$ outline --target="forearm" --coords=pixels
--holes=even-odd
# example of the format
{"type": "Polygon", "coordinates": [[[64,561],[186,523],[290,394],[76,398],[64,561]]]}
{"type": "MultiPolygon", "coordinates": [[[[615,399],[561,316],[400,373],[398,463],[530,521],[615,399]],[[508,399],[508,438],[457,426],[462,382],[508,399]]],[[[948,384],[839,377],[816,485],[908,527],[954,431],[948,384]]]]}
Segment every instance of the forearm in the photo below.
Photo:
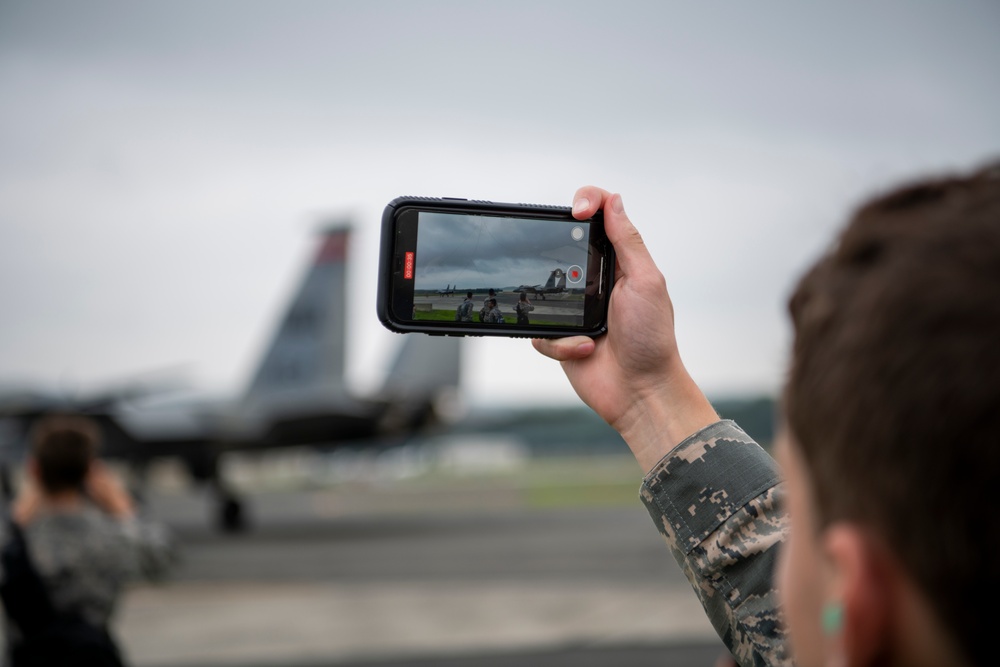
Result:
{"type": "Polygon", "coordinates": [[[788,527],[783,505],[783,491],[773,460],[731,421],[720,421],[696,433],[669,452],[646,476],[641,492],[643,502],[702,603],[721,638],[743,665],[759,664],[776,665],[790,664],[777,596],[772,581],[779,546],[788,527]]]}

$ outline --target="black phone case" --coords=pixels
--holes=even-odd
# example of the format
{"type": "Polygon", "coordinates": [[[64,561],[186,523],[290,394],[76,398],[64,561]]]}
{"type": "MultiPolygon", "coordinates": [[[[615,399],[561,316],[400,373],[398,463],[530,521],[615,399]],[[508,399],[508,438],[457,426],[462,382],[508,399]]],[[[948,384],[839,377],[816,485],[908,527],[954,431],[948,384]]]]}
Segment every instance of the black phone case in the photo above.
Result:
{"type": "MultiPolygon", "coordinates": [[[[515,324],[492,328],[498,325],[420,324],[400,321],[394,318],[391,311],[391,296],[395,241],[395,215],[400,209],[411,206],[424,210],[451,212],[489,213],[516,216],[536,216],[572,219],[571,207],[517,203],[500,203],[484,200],[471,200],[456,198],[440,198],[413,196],[401,196],[392,200],[383,211],[381,230],[377,302],[378,318],[386,328],[397,333],[425,333],[431,335],[511,337],[518,338],[555,338],[579,335],[594,337],[602,335],[607,332],[607,307],[613,282],[613,275],[607,282],[607,294],[604,298],[604,309],[599,326],[589,330],[582,330],[577,327],[551,327],[526,329],[515,324]]],[[[614,249],[609,242],[606,246],[605,254],[607,270],[613,273],[615,264],[614,249]]],[[[600,210],[594,217],[595,221],[603,222],[600,210]]]]}

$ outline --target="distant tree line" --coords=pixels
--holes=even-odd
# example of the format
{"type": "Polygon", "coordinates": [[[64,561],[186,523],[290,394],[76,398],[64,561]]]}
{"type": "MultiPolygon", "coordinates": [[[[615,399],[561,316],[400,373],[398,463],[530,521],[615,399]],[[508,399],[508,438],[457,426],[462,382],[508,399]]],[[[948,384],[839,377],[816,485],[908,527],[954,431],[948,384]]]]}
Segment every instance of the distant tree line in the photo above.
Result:
{"type": "MultiPolygon", "coordinates": [[[[493,433],[513,436],[527,445],[535,456],[545,456],[625,453],[627,449],[620,435],[592,411],[584,406],[556,407],[501,408],[474,415],[466,421],[455,426],[454,431],[458,433],[493,433]]],[[[774,437],[776,400],[771,397],[760,397],[719,399],[711,401],[722,418],[734,420],[752,437],[765,448],[770,448],[774,437]]]]}

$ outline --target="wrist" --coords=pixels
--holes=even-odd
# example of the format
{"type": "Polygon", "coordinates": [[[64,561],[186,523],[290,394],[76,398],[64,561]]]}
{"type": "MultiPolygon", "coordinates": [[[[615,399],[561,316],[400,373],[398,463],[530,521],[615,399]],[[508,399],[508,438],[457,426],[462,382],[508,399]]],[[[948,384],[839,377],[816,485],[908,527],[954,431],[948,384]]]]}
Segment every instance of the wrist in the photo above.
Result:
{"type": "Polygon", "coordinates": [[[127,519],[134,516],[134,507],[131,501],[126,498],[120,498],[103,504],[103,510],[109,515],[117,519],[127,519]]]}
{"type": "Polygon", "coordinates": [[[677,445],[693,434],[719,420],[718,414],[693,380],[682,367],[680,372],[671,373],[668,380],[660,385],[637,395],[630,407],[615,426],[630,448],[644,472],[648,472],[677,445]]]}

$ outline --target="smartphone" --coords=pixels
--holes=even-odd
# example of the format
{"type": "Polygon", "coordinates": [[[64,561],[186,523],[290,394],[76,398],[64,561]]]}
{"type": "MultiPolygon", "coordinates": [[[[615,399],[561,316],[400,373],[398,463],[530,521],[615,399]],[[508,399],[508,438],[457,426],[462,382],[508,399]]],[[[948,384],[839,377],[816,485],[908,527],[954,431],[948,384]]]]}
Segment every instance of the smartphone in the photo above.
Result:
{"type": "Polygon", "coordinates": [[[605,235],[601,213],[588,220],[574,220],[570,208],[446,198],[400,197],[389,203],[383,212],[377,305],[380,321],[392,331],[449,335],[526,337],[599,336],[607,331],[607,311],[615,267],[613,247],[605,235]]]}

